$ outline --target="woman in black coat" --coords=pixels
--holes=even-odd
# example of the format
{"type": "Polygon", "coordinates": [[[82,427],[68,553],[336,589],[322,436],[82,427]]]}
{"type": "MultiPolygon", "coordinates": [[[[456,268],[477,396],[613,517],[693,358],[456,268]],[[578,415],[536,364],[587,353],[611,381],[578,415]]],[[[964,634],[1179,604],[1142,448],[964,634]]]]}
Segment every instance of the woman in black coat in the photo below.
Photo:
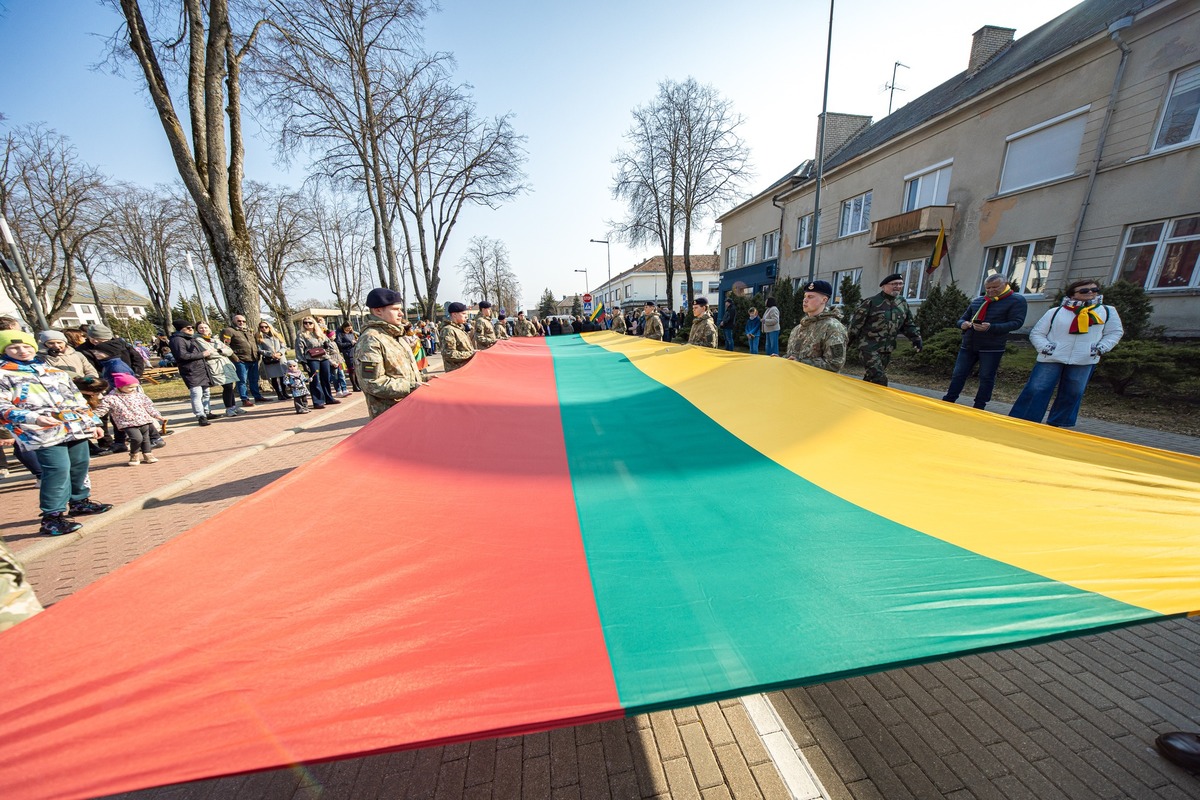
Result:
{"type": "Polygon", "coordinates": [[[185,320],[175,320],[173,324],[175,331],[170,340],[170,349],[181,377],[189,392],[193,412],[201,426],[209,425],[211,413],[209,388],[211,384],[206,358],[210,348],[196,335],[193,324],[185,320]]]}

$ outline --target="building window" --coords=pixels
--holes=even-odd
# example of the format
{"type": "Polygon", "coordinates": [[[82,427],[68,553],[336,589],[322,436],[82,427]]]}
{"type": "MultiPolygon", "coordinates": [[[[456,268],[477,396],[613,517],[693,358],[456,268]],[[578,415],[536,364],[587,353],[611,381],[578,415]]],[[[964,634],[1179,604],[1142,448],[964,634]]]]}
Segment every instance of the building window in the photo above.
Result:
{"type": "Polygon", "coordinates": [[[928,293],[931,276],[926,274],[926,269],[928,265],[928,258],[920,258],[895,262],[893,266],[893,271],[904,276],[904,286],[900,295],[908,300],[921,301],[925,299],[928,293]]]}
{"type": "Polygon", "coordinates": [[[1200,140],[1200,65],[1196,65],[1175,75],[1173,80],[1153,149],[1157,150],[1200,140]]]}
{"type": "Polygon", "coordinates": [[[763,234],[763,259],[770,259],[778,257],[778,244],[779,236],[778,231],[771,231],[763,234]]]}
{"type": "Polygon", "coordinates": [[[742,262],[744,266],[752,264],[757,260],[756,255],[756,249],[757,239],[751,239],[745,241],[742,246],[743,250],[743,257],[742,262]]]}
{"type": "Polygon", "coordinates": [[[952,164],[943,162],[914,175],[906,177],[903,211],[906,212],[933,205],[946,205],[952,168],[952,164]]]}
{"type": "MultiPolygon", "coordinates": [[[[712,294],[719,292],[719,281],[710,281],[708,284],[708,293],[712,294]]],[[[699,293],[701,284],[697,282],[697,290],[699,293]]]]}
{"type": "Polygon", "coordinates": [[[1000,183],[1000,192],[1004,193],[1074,175],[1090,106],[1085,106],[1006,137],[1007,147],[1000,183]]]}
{"type": "Polygon", "coordinates": [[[731,270],[737,268],[737,255],[738,247],[735,245],[727,248],[725,256],[725,270],[731,270]]]}
{"type": "MultiPolygon", "coordinates": [[[[1003,275],[1009,284],[1015,284],[1018,291],[1027,294],[1041,294],[1045,288],[1051,266],[1055,244],[1054,237],[1040,240],[989,248],[986,253],[983,281],[995,274],[1003,275]]],[[[981,292],[983,280],[980,285],[981,292]]]]}
{"type": "Polygon", "coordinates": [[[688,293],[688,281],[681,281],[680,286],[680,294],[681,298],[686,298],[688,293]]]}
{"type": "Polygon", "coordinates": [[[88,315],[93,313],[91,305],[80,304],[80,310],[81,314],[88,315]]]}
{"type": "Polygon", "coordinates": [[[795,250],[813,245],[813,226],[814,214],[809,214],[798,218],[796,243],[795,250]]]}
{"type": "Polygon", "coordinates": [[[1147,290],[1197,287],[1200,283],[1200,215],[1131,226],[1127,231],[1115,278],[1144,286],[1147,290]]]}
{"type": "Polygon", "coordinates": [[[842,206],[839,236],[847,236],[863,232],[869,229],[870,223],[870,213],[872,193],[868,192],[847,200],[843,202],[842,206]]]}
{"type": "MultiPolygon", "coordinates": [[[[847,270],[835,271],[833,275],[832,286],[835,294],[832,301],[834,305],[838,305],[842,304],[842,286],[845,278],[849,277],[854,285],[860,285],[862,269],[856,268],[847,270]]],[[[844,320],[848,320],[848,315],[844,314],[844,320]]]]}
{"type": "Polygon", "coordinates": [[[631,295],[632,286],[627,284],[624,288],[624,298],[629,299],[631,295]]]}

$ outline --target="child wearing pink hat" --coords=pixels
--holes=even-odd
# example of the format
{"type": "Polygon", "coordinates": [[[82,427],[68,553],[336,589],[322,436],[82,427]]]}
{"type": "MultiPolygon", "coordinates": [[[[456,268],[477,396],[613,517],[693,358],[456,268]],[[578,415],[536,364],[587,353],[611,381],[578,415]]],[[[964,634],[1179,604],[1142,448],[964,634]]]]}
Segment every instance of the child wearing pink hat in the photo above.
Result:
{"type": "Polygon", "coordinates": [[[124,432],[128,438],[130,453],[129,465],[152,464],[159,460],[152,455],[153,430],[156,421],[160,424],[165,421],[149,397],[140,391],[139,381],[134,375],[125,373],[114,373],[112,377],[113,390],[102,399],[101,406],[110,416],[116,428],[124,432]]]}

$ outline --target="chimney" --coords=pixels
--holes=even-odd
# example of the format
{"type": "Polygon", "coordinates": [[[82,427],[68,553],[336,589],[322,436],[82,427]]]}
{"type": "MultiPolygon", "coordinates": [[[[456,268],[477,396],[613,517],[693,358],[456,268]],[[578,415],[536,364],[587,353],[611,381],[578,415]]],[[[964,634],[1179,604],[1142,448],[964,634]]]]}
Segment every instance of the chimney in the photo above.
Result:
{"type": "Polygon", "coordinates": [[[974,73],[984,66],[1009,45],[1013,42],[1015,29],[988,25],[983,27],[974,33],[968,68],[968,73],[974,73]]]}
{"type": "MultiPolygon", "coordinates": [[[[865,128],[871,124],[872,117],[864,115],[857,115],[828,112],[825,130],[824,150],[823,157],[827,158],[865,128]]],[[[817,140],[820,144],[820,115],[818,115],[817,140]]]]}

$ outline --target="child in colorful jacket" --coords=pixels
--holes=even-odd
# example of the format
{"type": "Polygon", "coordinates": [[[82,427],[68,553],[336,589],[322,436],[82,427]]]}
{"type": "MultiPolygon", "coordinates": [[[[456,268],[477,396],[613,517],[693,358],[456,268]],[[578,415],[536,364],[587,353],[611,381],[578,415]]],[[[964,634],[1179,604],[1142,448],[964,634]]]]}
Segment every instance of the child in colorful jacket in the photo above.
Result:
{"type": "Polygon", "coordinates": [[[42,469],[40,493],[41,521],[40,534],[59,535],[78,530],[82,525],[67,515],[96,514],[111,510],[111,504],[91,502],[88,469],[90,458],[88,442],[102,434],[99,421],[75,386],[70,373],[49,366],[36,359],[37,345],[33,336],[20,330],[0,330],[0,423],[34,455],[42,469]]]}
{"type": "Polygon", "coordinates": [[[152,455],[152,445],[154,429],[166,421],[148,396],[141,392],[138,379],[131,374],[115,373],[112,377],[113,391],[102,398],[100,406],[109,414],[115,428],[125,433],[128,439],[130,452],[129,465],[136,466],[141,463],[152,464],[159,460],[152,455]]]}
{"type": "Polygon", "coordinates": [[[293,399],[296,414],[310,413],[309,404],[310,392],[308,386],[308,377],[302,373],[298,362],[290,359],[286,364],[286,373],[282,379],[285,390],[293,399]]]}

